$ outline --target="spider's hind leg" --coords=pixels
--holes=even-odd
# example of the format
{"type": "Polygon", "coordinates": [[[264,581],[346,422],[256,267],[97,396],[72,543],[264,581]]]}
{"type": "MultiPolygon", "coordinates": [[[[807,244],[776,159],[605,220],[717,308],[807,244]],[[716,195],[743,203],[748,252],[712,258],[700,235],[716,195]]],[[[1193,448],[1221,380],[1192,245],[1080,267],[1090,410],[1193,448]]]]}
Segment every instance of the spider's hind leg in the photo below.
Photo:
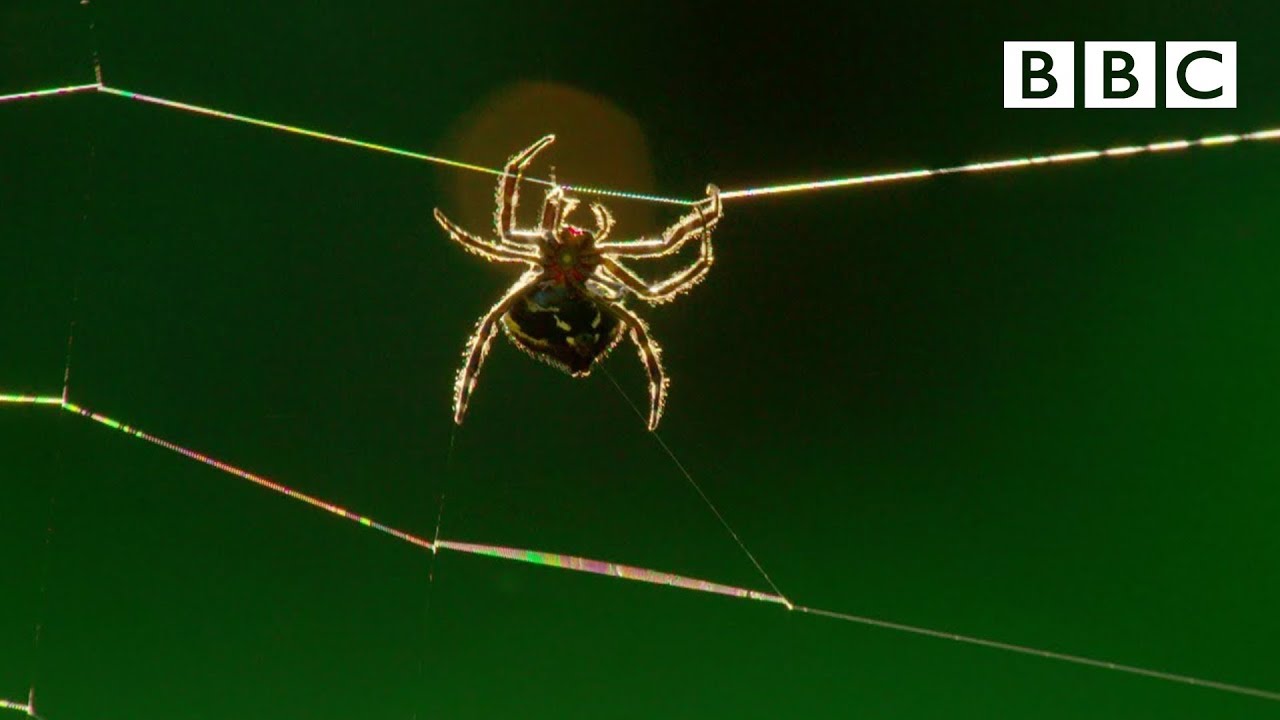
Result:
{"type": "Polygon", "coordinates": [[[661,347],[649,332],[647,324],[639,317],[619,303],[609,303],[608,308],[628,329],[630,337],[636,345],[648,376],[648,386],[650,402],[650,410],[647,421],[647,428],[651,431],[656,430],[664,410],[669,382],[664,370],[661,359],[661,347]]]}
{"type": "Polygon", "coordinates": [[[464,363],[458,372],[455,384],[454,403],[454,422],[459,425],[463,422],[471,396],[476,388],[480,371],[497,331],[497,323],[528,288],[536,282],[540,275],[540,271],[530,270],[514,283],[497,303],[482,317],[468,341],[464,354],[464,363]]]}

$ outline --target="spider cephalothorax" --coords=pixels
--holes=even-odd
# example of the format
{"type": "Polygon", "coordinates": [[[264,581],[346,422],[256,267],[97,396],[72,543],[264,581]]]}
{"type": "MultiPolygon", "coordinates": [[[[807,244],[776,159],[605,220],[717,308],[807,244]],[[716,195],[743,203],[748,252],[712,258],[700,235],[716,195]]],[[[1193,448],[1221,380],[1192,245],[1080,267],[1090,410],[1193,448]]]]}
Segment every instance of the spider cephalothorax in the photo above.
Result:
{"type": "Polygon", "coordinates": [[[578,377],[585,376],[627,333],[638,348],[649,379],[650,408],[648,427],[655,429],[663,412],[668,382],[661,363],[661,348],[650,334],[647,324],[623,304],[628,293],[653,305],[668,301],[702,281],[713,262],[711,232],[723,214],[718,190],[709,184],[707,198],[658,237],[624,241],[608,241],[614,220],[603,204],[589,204],[596,225],[592,231],[566,222],[580,201],[567,196],[562,188],[554,185],[544,196],[538,229],[517,229],[515,219],[521,177],[536,154],[555,140],[550,134],[510,159],[499,180],[496,196],[496,239],[479,238],[454,224],[437,208],[434,217],[453,239],[469,251],[491,261],[526,265],[526,271],[480,320],[464,351],[464,363],[457,376],[454,399],[454,421],[461,424],[499,322],[510,340],[532,356],[578,377]],[[622,263],[621,258],[654,258],[672,255],[693,238],[701,238],[699,255],[693,263],[659,282],[647,283],[622,263]]]}

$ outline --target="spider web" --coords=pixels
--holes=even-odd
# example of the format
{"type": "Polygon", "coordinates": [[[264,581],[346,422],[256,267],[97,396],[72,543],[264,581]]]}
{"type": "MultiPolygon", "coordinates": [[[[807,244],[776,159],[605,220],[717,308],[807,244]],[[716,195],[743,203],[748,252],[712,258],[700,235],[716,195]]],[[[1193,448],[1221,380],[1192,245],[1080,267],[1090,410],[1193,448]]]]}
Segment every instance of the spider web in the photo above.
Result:
{"type": "MultiPolygon", "coordinates": [[[[773,604],[804,614],[1022,654],[1280,702],[1279,692],[917,626],[799,604],[785,596],[660,434],[652,433],[656,442],[692,486],[757,570],[770,592],[663,571],[593,559],[588,557],[440,537],[440,520],[434,538],[424,538],[159,436],[73,402],[70,391],[71,349],[75,331],[69,337],[63,388],[59,395],[0,394],[0,404],[57,409],[161,448],[314,508],[435,554],[442,550],[559,568],[693,591],[773,604]]],[[[721,197],[727,201],[920,180],[951,175],[987,173],[1255,142],[1280,140],[1280,128],[1179,140],[1160,140],[1145,144],[1035,155],[930,169],[913,169],[725,190],[721,197]]],[[[501,171],[489,167],[182,102],[106,85],[95,54],[95,83],[21,92],[0,96],[0,104],[85,93],[97,93],[165,108],[251,125],[357,148],[489,175],[501,175],[501,171]]],[[[675,205],[691,205],[697,200],[630,192],[626,190],[561,184],[567,189],[582,194],[675,205]]],[[[36,717],[34,685],[25,702],[0,699],[0,708],[36,717]]],[[[643,414],[611,375],[609,380],[637,414],[643,414]]],[[[527,178],[550,187],[550,180],[527,178]]]]}

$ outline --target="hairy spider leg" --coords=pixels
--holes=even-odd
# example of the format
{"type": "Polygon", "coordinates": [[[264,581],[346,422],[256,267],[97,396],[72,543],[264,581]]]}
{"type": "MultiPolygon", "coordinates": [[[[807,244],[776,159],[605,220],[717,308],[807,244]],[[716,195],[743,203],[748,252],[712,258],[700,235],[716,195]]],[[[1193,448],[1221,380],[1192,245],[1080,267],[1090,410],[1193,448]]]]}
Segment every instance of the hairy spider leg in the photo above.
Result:
{"type": "Polygon", "coordinates": [[[464,354],[465,360],[457,375],[455,386],[454,407],[454,422],[461,426],[471,396],[477,385],[480,370],[488,353],[497,330],[497,322],[511,307],[521,294],[536,282],[541,276],[541,271],[537,269],[530,269],[523,274],[479,321],[475,330],[469,339],[464,354]]]}
{"type": "Polygon", "coordinates": [[[556,140],[552,133],[540,139],[521,152],[511,157],[504,169],[503,174],[497,186],[496,197],[495,226],[499,237],[514,242],[513,238],[532,234],[517,229],[515,219],[518,204],[519,188],[525,171],[531,163],[535,155],[556,140]]]}
{"type": "Polygon", "coordinates": [[[603,205],[599,203],[591,203],[590,208],[595,218],[597,226],[595,236],[597,242],[605,240],[613,229],[615,221],[610,211],[603,205]]]}
{"type": "Polygon", "coordinates": [[[547,192],[543,205],[540,228],[544,236],[548,234],[553,238],[557,238],[559,231],[563,228],[566,217],[578,206],[579,202],[576,198],[567,197],[561,187],[558,186],[547,192]]]}
{"type": "Polygon", "coordinates": [[[599,266],[596,273],[586,279],[583,285],[587,288],[589,294],[598,295],[609,301],[619,301],[625,297],[624,286],[615,278],[605,272],[601,272],[599,266]]]}
{"type": "Polygon", "coordinates": [[[635,343],[648,375],[648,386],[650,401],[650,411],[646,427],[651,431],[655,430],[664,410],[669,382],[661,362],[661,347],[650,334],[647,324],[638,316],[618,302],[606,303],[607,308],[622,322],[628,327],[631,340],[635,343]]]}
{"type": "Polygon", "coordinates": [[[609,278],[617,281],[629,289],[640,299],[653,304],[669,302],[698,284],[704,279],[714,261],[714,256],[710,231],[704,230],[701,234],[700,252],[698,257],[693,263],[662,280],[650,283],[646,282],[638,275],[620,261],[606,255],[601,257],[599,269],[609,278]]]}
{"type": "Polygon", "coordinates": [[[451,238],[472,253],[494,262],[507,262],[531,264],[537,262],[539,256],[536,248],[503,242],[497,243],[486,240],[472,234],[453,223],[438,209],[434,209],[434,217],[451,238]]]}
{"type": "Polygon", "coordinates": [[[598,243],[597,248],[603,253],[616,256],[643,258],[655,258],[667,256],[678,252],[688,240],[701,234],[710,232],[719,221],[723,213],[719,189],[714,185],[708,185],[706,189],[708,198],[702,202],[707,204],[707,210],[697,207],[666,230],[660,238],[598,243]]]}

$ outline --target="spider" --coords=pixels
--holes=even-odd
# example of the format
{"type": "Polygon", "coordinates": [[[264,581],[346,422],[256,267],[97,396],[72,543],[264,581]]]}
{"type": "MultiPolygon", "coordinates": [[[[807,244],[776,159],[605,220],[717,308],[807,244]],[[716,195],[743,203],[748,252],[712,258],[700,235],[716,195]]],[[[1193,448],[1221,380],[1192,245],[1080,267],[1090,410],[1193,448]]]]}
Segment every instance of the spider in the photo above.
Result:
{"type": "Polygon", "coordinates": [[[556,136],[547,135],[510,159],[501,174],[496,191],[496,240],[483,239],[461,228],[436,209],[433,216],[455,242],[489,261],[526,265],[525,271],[479,321],[464,349],[464,362],[456,377],[453,408],[455,424],[462,423],[499,323],[510,341],[531,356],[577,377],[583,377],[619,343],[625,331],[636,345],[647,373],[650,404],[647,427],[656,430],[664,408],[668,384],[661,360],[661,349],[644,321],[624,305],[627,294],[654,305],[667,302],[702,281],[713,262],[711,232],[723,214],[717,187],[707,185],[707,197],[658,237],[626,241],[607,241],[615,220],[602,204],[590,203],[596,226],[592,231],[566,222],[580,201],[566,195],[563,188],[554,184],[545,195],[537,230],[517,229],[515,218],[522,175],[537,154],[553,142],[556,136]],[[699,256],[690,265],[658,282],[646,282],[624,264],[620,258],[659,258],[676,253],[692,238],[701,238],[699,256]]]}

